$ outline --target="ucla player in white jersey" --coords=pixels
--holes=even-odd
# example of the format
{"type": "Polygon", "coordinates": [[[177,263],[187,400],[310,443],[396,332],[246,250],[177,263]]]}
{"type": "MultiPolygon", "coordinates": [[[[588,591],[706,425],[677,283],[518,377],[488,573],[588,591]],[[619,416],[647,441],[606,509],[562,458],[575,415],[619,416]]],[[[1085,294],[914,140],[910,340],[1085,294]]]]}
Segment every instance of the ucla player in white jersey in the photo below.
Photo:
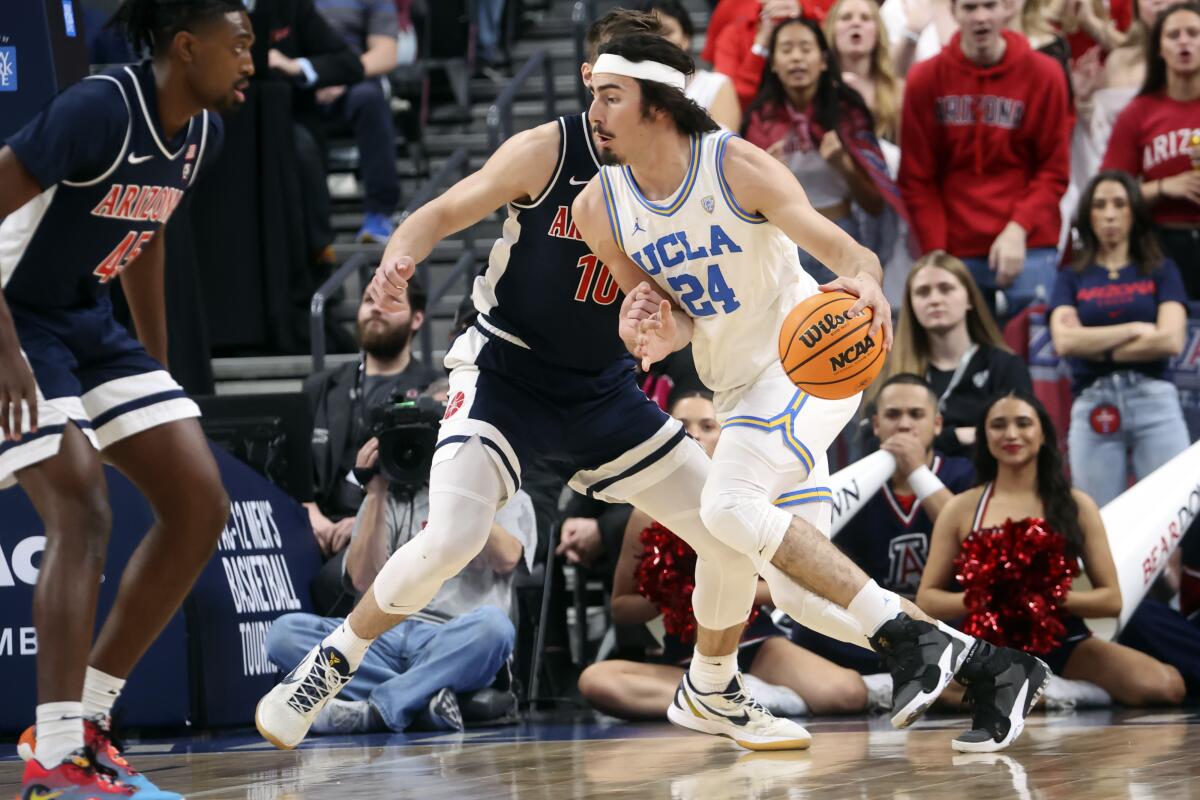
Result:
{"type": "MultiPolygon", "coordinates": [[[[828,402],[796,390],[778,362],[775,343],[786,313],[819,288],[800,268],[795,247],[801,246],[841,276],[824,289],[843,289],[860,298],[849,314],[874,313],[870,334],[891,345],[890,310],[880,287],[881,269],[875,256],[812,208],[792,174],[773,157],[719,127],[682,92],[693,66],[689,56],[661,39],[635,35],[603,46],[593,69],[594,100],[589,113],[605,166],[574,202],[574,217],[581,234],[627,292],[620,324],[621,337],[646,366],[691,342],[701,379],[714,391],[718,417],[724,428],[702,496],[701,516],[708,530],[755,563],[774,591],[783,574],[835,605],[822,615],[825,634],[878,650],[894,672],[893,723],[902,728],[918,718],[956,674],[975,700],[973,729],[954,740],[956,750],[995,750],[1013,742],[1049,675],[1043,664],[1032,656],[990,646],[933,621],[911,603],[877,585],[829,542],[830,510],[825,451],[856,410],[860,397],[828,402]],[[826,501],[786,506],[801,497],[826,501]]],[[[684,680],[672,718],[685,724],[696,695],[684,680]]]]}

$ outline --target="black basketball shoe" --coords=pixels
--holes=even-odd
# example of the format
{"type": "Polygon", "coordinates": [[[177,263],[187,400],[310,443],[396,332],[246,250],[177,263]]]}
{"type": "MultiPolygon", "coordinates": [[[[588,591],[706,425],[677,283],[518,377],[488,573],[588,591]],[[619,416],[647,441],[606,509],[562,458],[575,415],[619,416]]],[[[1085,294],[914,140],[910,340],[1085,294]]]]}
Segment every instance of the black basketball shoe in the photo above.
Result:
{"type": "Polygon", "coordinates": [[[893,678],[892,724],[898,728],[904,728],[912,724],[934,702],[965,662],[969,645],[961,639],[946,633],[937,625],[914,619],[903,613],[882,625],[869,642],[882,659],[893,678]]]}
{"type": "Polygon", "coordinates": [[[966,688],[964,700],[972,706],[972,729],[957,736],[952,743],[953,750],[964,752],[994,752],[1005,748],[1019,736],[1023,729],[1025,719],[1040,698],[1052,674],[1048,666],[1035,656],[1009,648],[999,648],[980,640],[958,673],[957,678],[966,688]]]}

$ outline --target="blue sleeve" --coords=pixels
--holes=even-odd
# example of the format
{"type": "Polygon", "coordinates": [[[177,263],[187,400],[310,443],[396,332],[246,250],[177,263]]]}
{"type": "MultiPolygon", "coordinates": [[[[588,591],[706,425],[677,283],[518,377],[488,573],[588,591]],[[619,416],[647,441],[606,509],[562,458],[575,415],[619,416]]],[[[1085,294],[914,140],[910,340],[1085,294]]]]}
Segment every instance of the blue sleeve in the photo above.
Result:
{"type": "Polygon", "coordinates": [[[1068,266],[1057,273],[1054,287],[1052,291],[1050,303],[1050,312],[1061,306],[1075,306],[1076,284],[1077,273],[1068,266]]]}
{"type": "Polygon", "coordinates": [[[45,190],[64,180],[83,182],[97,178],[110,168],[123,149],[130,121],[129,111],[119,86],[108,79],[84,79],[57,96],[37,115],[7,140],[18,159],[45,190]]]}
{"type": "Polygon", "coordinates": [[[1165,259],[1156,275],[1157,303],[1161,303],[1173,301],[1181,303],[1187,308],[1188,302],[1188,297],[1183,285],[1181,276],[1177,266],[1171,259],[1165,259]]]}

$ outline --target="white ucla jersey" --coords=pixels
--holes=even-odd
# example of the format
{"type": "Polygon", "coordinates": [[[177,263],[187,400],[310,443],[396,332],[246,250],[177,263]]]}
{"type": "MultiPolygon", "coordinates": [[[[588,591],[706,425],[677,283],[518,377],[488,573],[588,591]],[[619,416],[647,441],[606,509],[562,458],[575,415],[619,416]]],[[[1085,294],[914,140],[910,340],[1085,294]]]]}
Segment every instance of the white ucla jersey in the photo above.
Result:
{"type": "Polygon", "coordinates": [[[818,292],[817,284],[800,266],[796,245],[780,230],[763,217],[740,208],[723,176],[723,156],[733,133],[717,131],[692,138],[690,165],[680,189],[667,201],[653,202],[643,196],[628,166],[601,168],[601,180],[612,234],[623,251],[694,319],[693,352],[699,376],[718,396],[718,409],[735,398],[729,394],[754,382],[767,368],[778,361],[777,338],[784,318],[802,299],[818,292]]]}

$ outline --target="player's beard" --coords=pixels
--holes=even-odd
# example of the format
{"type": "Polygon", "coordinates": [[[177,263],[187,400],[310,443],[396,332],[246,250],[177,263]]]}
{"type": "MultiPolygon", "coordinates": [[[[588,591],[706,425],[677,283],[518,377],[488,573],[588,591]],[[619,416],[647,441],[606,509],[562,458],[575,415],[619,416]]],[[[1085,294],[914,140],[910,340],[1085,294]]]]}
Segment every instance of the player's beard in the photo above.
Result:
{"type": "Polygon", "coordinates": [[[624,164],[624,160],[610,149],[602,149],[599,154],[599,158],[602,165],[607,166],[618,166],[624,164]]]}
{"type": "Polygon", "coordinates": [[[357,327],[360,346],[363,351],[380,360],[389,360],[398,356],[409,343],[412,331],[412,322],[411,318],[400,326],[390,326],[383,324],[379,326],[371,326],[369,319],[366,324],[359,322],[357,327]]]}

